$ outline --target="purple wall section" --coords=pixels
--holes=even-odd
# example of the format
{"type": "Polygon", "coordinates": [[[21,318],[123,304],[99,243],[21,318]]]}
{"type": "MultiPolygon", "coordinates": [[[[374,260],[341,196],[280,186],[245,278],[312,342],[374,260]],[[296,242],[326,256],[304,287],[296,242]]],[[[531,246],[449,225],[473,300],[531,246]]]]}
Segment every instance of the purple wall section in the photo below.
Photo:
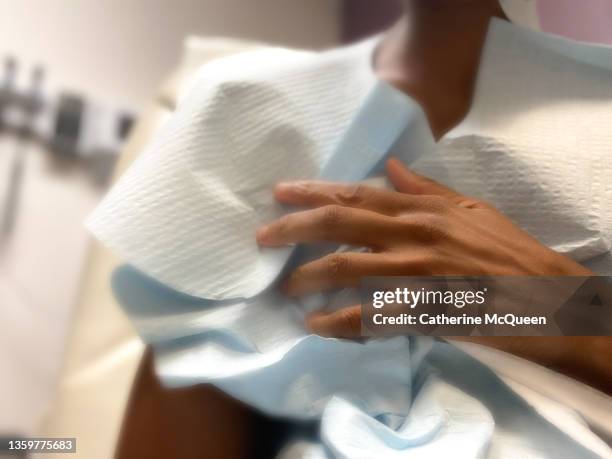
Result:
{"type": "Polygon", "coordinates": [[[399,16],[401,12],[399,1],[393,0],[344,0],[343,5],[343,17],[342,38],[344,42],[352,42],[371,35],[384,29],[394,22],[399,16]]]}
{"type": "Polygon", "coordinates": [[[540,21],[544,30],[578,40],[600,43],[612,44],[612,0],[538,0],[538,6],[540,21]]]}
{"type": "MultiPolygon", "coordinates": [[[[538,6],[543,30],[578,40],[600,43],[612,44],[612,0],[538,0],[538,6]]],[[[394,21],[400,15],[400,8],[397,0],[345,0],[343,6],[344,13],[343,38],[344,42],[350,42],[382,30],[394,21]]]]}

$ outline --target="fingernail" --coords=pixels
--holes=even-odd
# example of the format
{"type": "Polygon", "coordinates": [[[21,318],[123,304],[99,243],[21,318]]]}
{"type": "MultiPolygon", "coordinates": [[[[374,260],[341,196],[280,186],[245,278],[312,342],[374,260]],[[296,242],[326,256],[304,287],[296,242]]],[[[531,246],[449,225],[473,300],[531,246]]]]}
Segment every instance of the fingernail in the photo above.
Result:
{"type": "Polygon", "coordinates": [[[293,183],[291,182],[279,182],[275,187],[277,191],[282,191],[287,190],[293,188],[293,183]]]}

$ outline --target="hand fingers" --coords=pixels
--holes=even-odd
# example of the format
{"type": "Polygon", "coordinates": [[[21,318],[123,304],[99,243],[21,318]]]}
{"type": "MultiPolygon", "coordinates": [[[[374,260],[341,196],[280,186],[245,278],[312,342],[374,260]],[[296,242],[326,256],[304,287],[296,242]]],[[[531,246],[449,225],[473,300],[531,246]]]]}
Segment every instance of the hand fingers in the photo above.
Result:
{"type": "Polygon", "coordinates": [[[332,205],[305,211],[289,214],[262,228],[257,233],[257,239],[260,244],[267,246],[280,246],[292,243],[327,241],[366,247],[377,249],[398,232],[398,226],[393,218],[370,211],[332,205]]]}
{"type": "Polygon", "coordinates": [[[483,202],[463,195],[431,179],[418,174],[412,171],[405,166],[398,160],[394,158],[388,161],[386,165],[387,174],[390,180],[398,191],[405,193],[417,195],[425,195],[440,196],[459,206],[472,209],[489,208],[487,204],[483,202]]]}
{"type": "Polygon", "coordinates": [[[354,306],[329,313],[321,312],[316,312],[310,315],[306,320],[306,326],[312,333],[327,337],[333,337],[351,339],[359,338],[361,335],[361,306],[354,306]]]}
{"type": "Polygon", "coordinates": [[[436,195],[451,198],[462,196],[455,191],[433,180],[413,172],[397,159],[394,158],[387,161],[386,168],[388,176],[390,180],[398,191],[405,193],[412,194],[436,195]]]}
{"type": "Polygon", "coordinates": [[[347,287],[358,287],[362,278],[370,276],[390,276],[406,274],[408,267],[401,263],[395,262],[392,257],[381,254],[351,252],[349,253],[334,253],[312,262],[304,264],[291,273],[285,282],[284,290],[287,295],[295,297],[312,293],[347,287]]]}
{"type": "Polygon", "coordinates": [[[280,202],[294,206],[309,207],[318,207],[328,205],[338,205],[375,211],[386,215],[393,216],[418,206],[419,200],[414,197],[392,191],[377,188],[360,184],[350,184],[310,181],[279,183],[275,189],[275,196],[280,202]]]}
{"type": "Polygon", "coordinates": [[[275,189],[275,196],[281,202],[290,205],[308,207],[317,207],[329,205],[337,205],[374,211],[385,215],[392,216],[411,211],[427,210],[434,198],[444,198],[450,202],[463,207],[472,208],[488,207],[484,203],[467,197],[426,177],[420,175],[408,169],[398,159],[390,159],[387,163],[387,172],[391,181],[400,193],[359,184],[346,184],[311,181],[287,182],[278,184],[275,189]]]}

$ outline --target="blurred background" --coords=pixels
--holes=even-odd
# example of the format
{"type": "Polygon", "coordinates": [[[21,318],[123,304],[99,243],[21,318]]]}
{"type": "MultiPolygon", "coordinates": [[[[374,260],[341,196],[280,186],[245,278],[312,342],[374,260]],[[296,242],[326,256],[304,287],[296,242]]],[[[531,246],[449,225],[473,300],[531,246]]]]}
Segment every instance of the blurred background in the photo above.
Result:
{"type": "MultiPolygon", "coordinates": [[[[321,49],[356,40],[384,28],[399,15],[399,4],[391,0],[105,0],[0,0],[0,326],[0,435],[36,433],[42,418],[50,409],[57,390],[69,336],[78,317],[75,306],[83,301],[83,277],[90,255],[91,242],[81,223],[104,194],[126,140],[155,97],[160,98],[159,87],[180,69],[200,63],[197,52],[252,42],[313,49],[321,49]],[[209,37],[230,37],[235,41],[219,43],[209,37]]],[[[571,9],[573,0],[542,0],[539,5],[544,29],[583,40],[612,43],[612,31],[601,25],[612,22],[612,8],[607,0],[592,0],[591,6],[577,13],[571,9]]],[[[98,327],[104,327],[107,312],[103,312],[98,327]]]]}

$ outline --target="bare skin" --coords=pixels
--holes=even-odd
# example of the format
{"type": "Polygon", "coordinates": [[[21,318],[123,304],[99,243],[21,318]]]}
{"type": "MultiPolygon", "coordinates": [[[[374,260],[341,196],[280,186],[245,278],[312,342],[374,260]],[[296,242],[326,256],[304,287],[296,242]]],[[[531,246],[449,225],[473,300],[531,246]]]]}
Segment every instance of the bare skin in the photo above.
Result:
{"type": "MultiPolygon", "coordinates": [[[[395,159],[387,163],[388,176],[398,192],[358,185],[318,182],[296,182],[279,184],[274,191],[277,199],[284,204],[309,208],[303,211],[290,214],[260,229],[256,237],[261,245],[274,247],[289,244],[328,241],[370,248],[370,253],[352,253],[332,254],[299,267],[289,275],[284,285],[286,294],[296,297],[326,290],[358,286],[361,278],[369,276],[451,275],[510,276],[591,276],[592,272],[574,261],[544,246],[487,203],[462,195],[427,178],[411,172],[395,159]]],[[[582,379],[603,390],[610,391],[612,378],[612,347],[609,338],[536,338],[501,337],[472,339],[478,342],[514,353],[582,379]]],[[[334,313],[317,312],[308,317],[307,326],[313,332],[324,336],[359,338],[361,331],[361,308],[357,305],[334,313]]]]}
{"type": "Polygon", "coordinates": [[[388,82],[417,100],[424,109],[435,137],[440,138],[464,118],[470,107],[482,50],[491,18],[506,18],[497,0],[405,0],[405,16],[388,33],[379,47],[375,59],[375,70],[379,78],[388,82]]]}
{"type": "Polygon", "coordinates": [[[155,376],[151,353],[147,351],[133,386],[131,398],[126,413],[115,457],[119,459],[131,459],[135,458],[160,459],[174,458],[189,459],[203,458],[218,459],[244,459],[251,458],[255,440],[252,434],[254,416],[250,409],[211,386],[200,386],[182,389],[165,389],[155,376]]]}
{"type": "MultiPolygon", "coordinates": [[[[399,193],[383,192],[368,188],[326,183],[288,183],[277,186],[276,195],[281,202],[313,208],[287,217],[260,230],[256,238],[263,245],[280,245],[288,243],[328,240],[371,247],[375,253],[340,256],[332,255],[299,268],[287,280],[287,293],[296,296],[330,288],[356,284],[359,278],[365,276],[426,274],[431,275],[590,275],[589,270],[543,246],[486,203],[464,196],[409,171],[396,161],[388,164],[388,173],[399,193]]],[[[375,66],[378,76],[415,98],[423,107],[434,135],[438,139],[460,122],[469,110],[487,28],[492,17],[505,18],[497,0],[405,0],[406,16],[388,34],[377,52],[375,66]]],[[[612,394],[612,337],[549,338],[545,337],[507,338],[467,338],[521,356],[573,376],[612,394]]],[[[355,337],[360,327],[359,307],[327,315],[317,312],[306,323],[314,332],[327,336],[355,337]]]]}

